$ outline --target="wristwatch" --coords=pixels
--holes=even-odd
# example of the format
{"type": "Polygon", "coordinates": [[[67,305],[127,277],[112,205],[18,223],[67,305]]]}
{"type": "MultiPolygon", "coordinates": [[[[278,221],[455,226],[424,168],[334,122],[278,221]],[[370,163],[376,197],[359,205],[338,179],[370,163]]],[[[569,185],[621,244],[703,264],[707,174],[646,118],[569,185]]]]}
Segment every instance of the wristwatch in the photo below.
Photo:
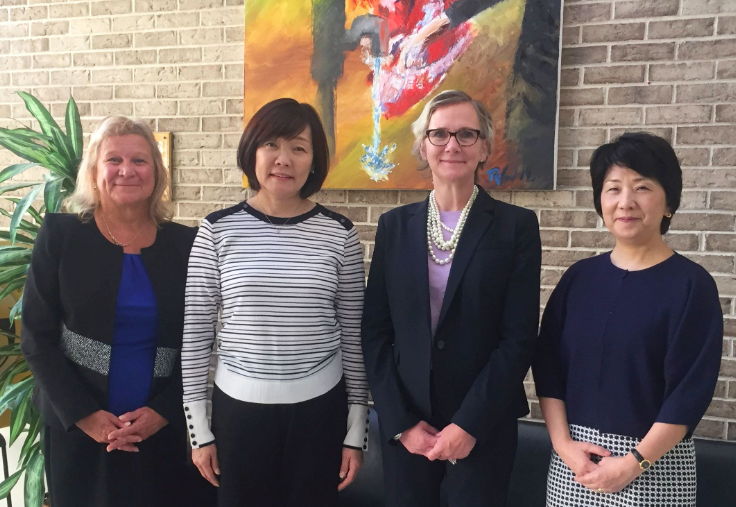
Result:
{"type": "Polygon", "coordinates": [[[643,457],[636,448],[632,448],[630,452],[636,458],[639,463],[640,469],[645,471],[651,468],[652,464],[651,462],[643,457]]]}

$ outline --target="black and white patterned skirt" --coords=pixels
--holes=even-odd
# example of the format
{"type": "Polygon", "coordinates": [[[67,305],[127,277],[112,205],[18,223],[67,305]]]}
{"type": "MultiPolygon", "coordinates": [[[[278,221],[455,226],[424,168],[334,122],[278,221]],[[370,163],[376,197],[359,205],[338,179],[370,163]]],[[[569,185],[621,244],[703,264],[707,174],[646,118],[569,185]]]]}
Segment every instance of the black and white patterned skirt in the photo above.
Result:
{"type": "MultiPolygon", "coordinates": [[[[548,476],[546,507],[641,507],[656,506],[679,507],[694,507],[696,503],[696,473],[694,445],[692,439],[686,439],[678,444],[624,489],[616,493],[596,493],[573,480],[574,474],[553,450],[548,476]]],[[[595,429],[576,425],[569,425],[572,440],[588,442],[601,446],[610,451],[612,456],[624,456],[633,448],[637,446],[640,440],[626,436],[602,433],[595,429]]]]}

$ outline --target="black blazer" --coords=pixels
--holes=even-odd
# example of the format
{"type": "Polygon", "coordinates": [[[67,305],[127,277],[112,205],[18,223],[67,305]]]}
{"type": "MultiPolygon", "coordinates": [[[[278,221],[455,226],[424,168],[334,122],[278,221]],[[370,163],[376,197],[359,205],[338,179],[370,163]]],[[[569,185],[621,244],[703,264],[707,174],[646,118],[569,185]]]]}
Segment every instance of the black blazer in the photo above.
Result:
{"type": "MultiPolygon", "coordinates": [[[[98,229],[93,219],[83,224],[75,214],[49,214],[45,218],[35,244],[23,296],[23,324],[21,346],[24,355],[36,380],[35,404],[42,412],[46,424],[62,429],[73,430],[76,422],[96,411],[107,407],[107,387],[117,294],[122,272],[123,249],[109,242],[98,229]]],[[[154,291],[158,310],[157,350],[154,374],[148,406],[176,426],[183,425],[182,384],[180,358],[183,328],[185,282],[189,254],[197,229],[167,222],[159,228],[154,244],[140,252],[154,291]]]]}
{"type": "Polygon", "coordinates": [[[481,190],[470,211],[452,263],[435,337],[431,337],[428,274],[427,227],[428,200],[394,209],[380,216],[365,298],[362,326],[364,360],[372,394],[386,439],[434,416],[458,425],[482,443],[502,418],[518,418],[529,412],[522,382],[532,362],[539,316],[541,241],[535,212],[495,200],[481,190]]]}

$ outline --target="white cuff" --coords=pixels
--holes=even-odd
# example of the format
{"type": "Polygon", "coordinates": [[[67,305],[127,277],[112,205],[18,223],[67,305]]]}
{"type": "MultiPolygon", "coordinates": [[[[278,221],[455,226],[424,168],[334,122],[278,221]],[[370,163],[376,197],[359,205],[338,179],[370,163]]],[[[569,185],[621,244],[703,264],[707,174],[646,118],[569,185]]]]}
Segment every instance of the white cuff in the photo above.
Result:
{"type": "Polygon", "coordinates": [[[199,400],[192,402],[184,403],[184,411],[186,419],[187,431],[192,449],[196,449],[211,443],[216,439],[210,430],[209,423],[207,416],[207,400],[199,400]]]}
{"type": "Polygon", "coordinates": [[[368,447],[369,420],[368,416],[369,412],[369,407],[362,405],[349,405],[349,410],[347,424],[347,434],[343,442],[345,446],[361,449],[365,451],[368,447]]]}

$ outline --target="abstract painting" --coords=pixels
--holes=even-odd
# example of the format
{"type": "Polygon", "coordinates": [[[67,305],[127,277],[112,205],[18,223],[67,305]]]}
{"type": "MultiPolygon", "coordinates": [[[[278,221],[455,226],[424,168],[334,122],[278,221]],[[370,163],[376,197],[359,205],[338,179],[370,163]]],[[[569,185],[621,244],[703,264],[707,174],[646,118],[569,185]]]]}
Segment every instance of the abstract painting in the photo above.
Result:
{"type": "Polygon", "coordinates": [[[428,100],[441,91],[459,88],[484,103],[492,114],[494,128],[493,151],[487,163],[478,173],[478,181],[485,189],[552,189],[555,179],[561,0],[249,0],[245,1],[244,114],[245,123],[265,102],[284,96],[312,104],[321,115],[327,134],[333,164],[324,188],[357,189],[430,189],[431,175],[416,170],[419,165],[410,150],[414,141],[410,127],[428,100]]]}

